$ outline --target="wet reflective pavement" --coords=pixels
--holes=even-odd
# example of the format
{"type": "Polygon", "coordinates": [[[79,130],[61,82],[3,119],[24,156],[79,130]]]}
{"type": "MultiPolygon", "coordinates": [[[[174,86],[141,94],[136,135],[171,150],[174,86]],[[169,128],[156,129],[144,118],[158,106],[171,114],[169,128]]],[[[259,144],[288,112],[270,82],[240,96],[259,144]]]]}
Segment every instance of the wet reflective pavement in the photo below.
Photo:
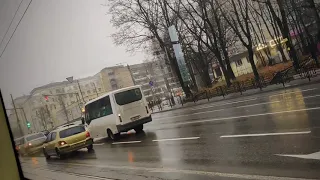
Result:
{"type": "Polygon", "coordinates": [[[27,177],[47,172],[61,174],[65,173],[79,178],[96,179],[218,179],[320,179],[320,120],[320,85],[315,84],[301,87],[255,95],[215,102],[154,114],[152,123],[146,124],[144,133],[138,134],[132,131],[121,135],[121,139],[115,142],[107,140],[101,140],[94,145],[95,152],[88,153],[85,149],[71,154],[64,160],[54,158],[47,160],[41,155],[33,157],[21,158],[23,169],[27,177]]]}

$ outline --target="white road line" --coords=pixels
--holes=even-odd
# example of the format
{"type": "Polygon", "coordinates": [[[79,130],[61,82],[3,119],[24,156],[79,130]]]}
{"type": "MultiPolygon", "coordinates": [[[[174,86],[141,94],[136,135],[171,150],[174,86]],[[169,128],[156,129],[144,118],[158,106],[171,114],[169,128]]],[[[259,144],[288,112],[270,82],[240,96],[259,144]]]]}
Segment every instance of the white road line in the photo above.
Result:
{"type": "Polygon", "coordinates": [[[152,141],[156,142],[171,141],[186,140],[192,140],[201,138],[199,137],[187,137],[185,138],[176,138],[166,139],[152,140],[152,141]]]}
{"type": "Polygon", "coordinates": [[[222,138],[231,138],[246,137],[251,137],[266,136],[271,136],[286,135],[293,135],[304,134],[308,134],[312,132],[310,131],[301,131],[299,132],[289,132],[273,133],[268,133],[252,134],[247,134],[231,135],[224,135],[219,137],[222,138]]]}
{"type": "Polygon", "coordinates": [[[97,144],[92,144],[98,146],[106,144],[104,143],[95,143],[97,144]]]}
{"type": "Polygon", "coordinates": [[[247,99],[239,101],[234,101],[221,104],[216,104],[209,106],[203,106],[196,108],[191,108],[191,110],[195,110],[208,108],[213,107],[227,105],[231,104],[235,104],[243,102],[245,102],[257,100],[257,98],[250,98],[252,99],[247,99]]]}
{"type": "Polygon", "coordinates": [[[116,142],[112,143],[113,145],[120,144],[130,144],[135,143],[139,143],[142,141],[128,141],[126,142],[116,142]]]}
{"type": "Polygon", "coordinates": [[[289,177],[269,176],[260,175],[240,174],[230,173],[212,172],[208,171],[190,170],[175,169],[167,168],[155,168],[151,167],[131,166],[124,166],[104,165],[95,164],[75,163],[61,163],[53,162],[50,164],[65,165],[70,165],[84,167],[92,167],[107,168],[111,169],[128,170],[134,170],[152,172],[156,173],[157,172],[175,173],[186,174],[200,175],[207,176],[214,178],[220,177],[229,178],[247,179],[250,180],[312,180],[314,179],[296,178],[289,177]]]}
{"type": "Polygon", "coordinates": [[[270,102],[258,103],[249,105],[245,105],[236,107],[232,107],[227,109],[220,109],[208,111],[199,112],[190,114],[177,115],[175,116],[166,117],[154,118],[157,119],[167,119],[181,117],[185,117],[195,115],[204,114],[208,113],[221,111],[228,110],[235,108],[237,109],[238,108],[250,107],[262,105],[268,104],[279,103],[282,101],[272,101],[270,102]]]}
{"type": "Polygon", "coordinates": [[[311,159],[320,160],[320,151],[318,152],[317,152],[309,154],[276,154],[274,155],[280,156],[291,157],[298,158],[307,159],[311,159]]]}
{"type": "Polygon", "coordinates": [[[278,114],[291,113],[305,111],[319,110],[320,108],[320,107],[315,107],[313,108],[298,109],[294,110],[282,111],[266,113],[256,114],[240,116],[229,117],[219,118],[210,119],[194,121],[188,122],[174,123],[174,125],[179,125],[192,124],[201,123],[217,121],[229,120],[236,119],[252,117],[255,117],[264,116],[278,114]]]}
{"type": "Polygon", "coordinates": [[[302,97],[305,99],[310,98],[319,97],[320,95],[311,95],[313,96],[308,96],[302,97]]]}
{"type": "Polygon", "coordinates": [[[303,92],[315,90],[318,88],[310,88],[312,89],[307,89],[303,90],[290,92],[278,94],[272,95],[268,97],[271,97],[277,96],[281,95],[292,94],[300,92],[303,92]]]}

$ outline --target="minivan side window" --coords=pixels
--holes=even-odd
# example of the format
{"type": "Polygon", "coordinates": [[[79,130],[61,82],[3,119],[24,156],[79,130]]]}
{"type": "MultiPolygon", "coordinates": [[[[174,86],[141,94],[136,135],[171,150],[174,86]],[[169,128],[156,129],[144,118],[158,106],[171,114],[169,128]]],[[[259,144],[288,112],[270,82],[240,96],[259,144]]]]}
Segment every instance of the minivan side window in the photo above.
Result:
{"type": "Polygon", "coordinates": [[[100,99],[87,105],[86,104],[85,111],[85,119],[87,124],[90,124],[92,120],[109,115],[113,113],[110,101],[110,97],[108,96],[105,97],[100,99]]]}

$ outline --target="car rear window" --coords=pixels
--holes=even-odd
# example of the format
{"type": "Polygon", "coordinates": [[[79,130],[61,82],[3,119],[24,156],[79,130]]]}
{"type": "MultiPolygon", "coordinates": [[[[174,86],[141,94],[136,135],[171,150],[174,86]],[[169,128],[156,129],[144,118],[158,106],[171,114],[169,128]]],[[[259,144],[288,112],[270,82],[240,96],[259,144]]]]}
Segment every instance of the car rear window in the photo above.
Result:
{"type": "Polygon", "coordinates": [[[45,137],[44,134],[40,133],[37,134],[36,134],[26,137],[27,142],[28,141],[31,141],[35,139],[42,138],[40,137],[45,137]]]}
{"type": "Polygon", "coordinates": [[[59,134],[60,138],[64,138],[77,134],[81,133],[85,131],[85,128],[82,126],[75,126],[77,127],[73,127],[60,131],[59,134]]]}
{"type": "Polygon", "coordinates": [[[118,93],[115,94],[115,98],[118,105],[123,105],[128,104],[133,102],[138,101],[142,99],[142,96],[140,88],[135,88],[137,89],[133,89],[125,91],[118,93]]]}

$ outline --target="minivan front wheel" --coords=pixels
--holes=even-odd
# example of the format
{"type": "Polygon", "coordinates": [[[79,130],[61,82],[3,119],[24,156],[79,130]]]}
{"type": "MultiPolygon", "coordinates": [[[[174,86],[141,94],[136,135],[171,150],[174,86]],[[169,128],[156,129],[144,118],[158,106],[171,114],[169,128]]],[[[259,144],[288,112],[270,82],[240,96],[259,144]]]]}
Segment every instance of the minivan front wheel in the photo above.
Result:
{"type": "Polygon", "coordinates": [[[117,140],[116,139],[115,133],[114,135],[113,132],[109,129],[107,129],[107,133],[109,138],[113,141],[113,140],[117,140]]]}

